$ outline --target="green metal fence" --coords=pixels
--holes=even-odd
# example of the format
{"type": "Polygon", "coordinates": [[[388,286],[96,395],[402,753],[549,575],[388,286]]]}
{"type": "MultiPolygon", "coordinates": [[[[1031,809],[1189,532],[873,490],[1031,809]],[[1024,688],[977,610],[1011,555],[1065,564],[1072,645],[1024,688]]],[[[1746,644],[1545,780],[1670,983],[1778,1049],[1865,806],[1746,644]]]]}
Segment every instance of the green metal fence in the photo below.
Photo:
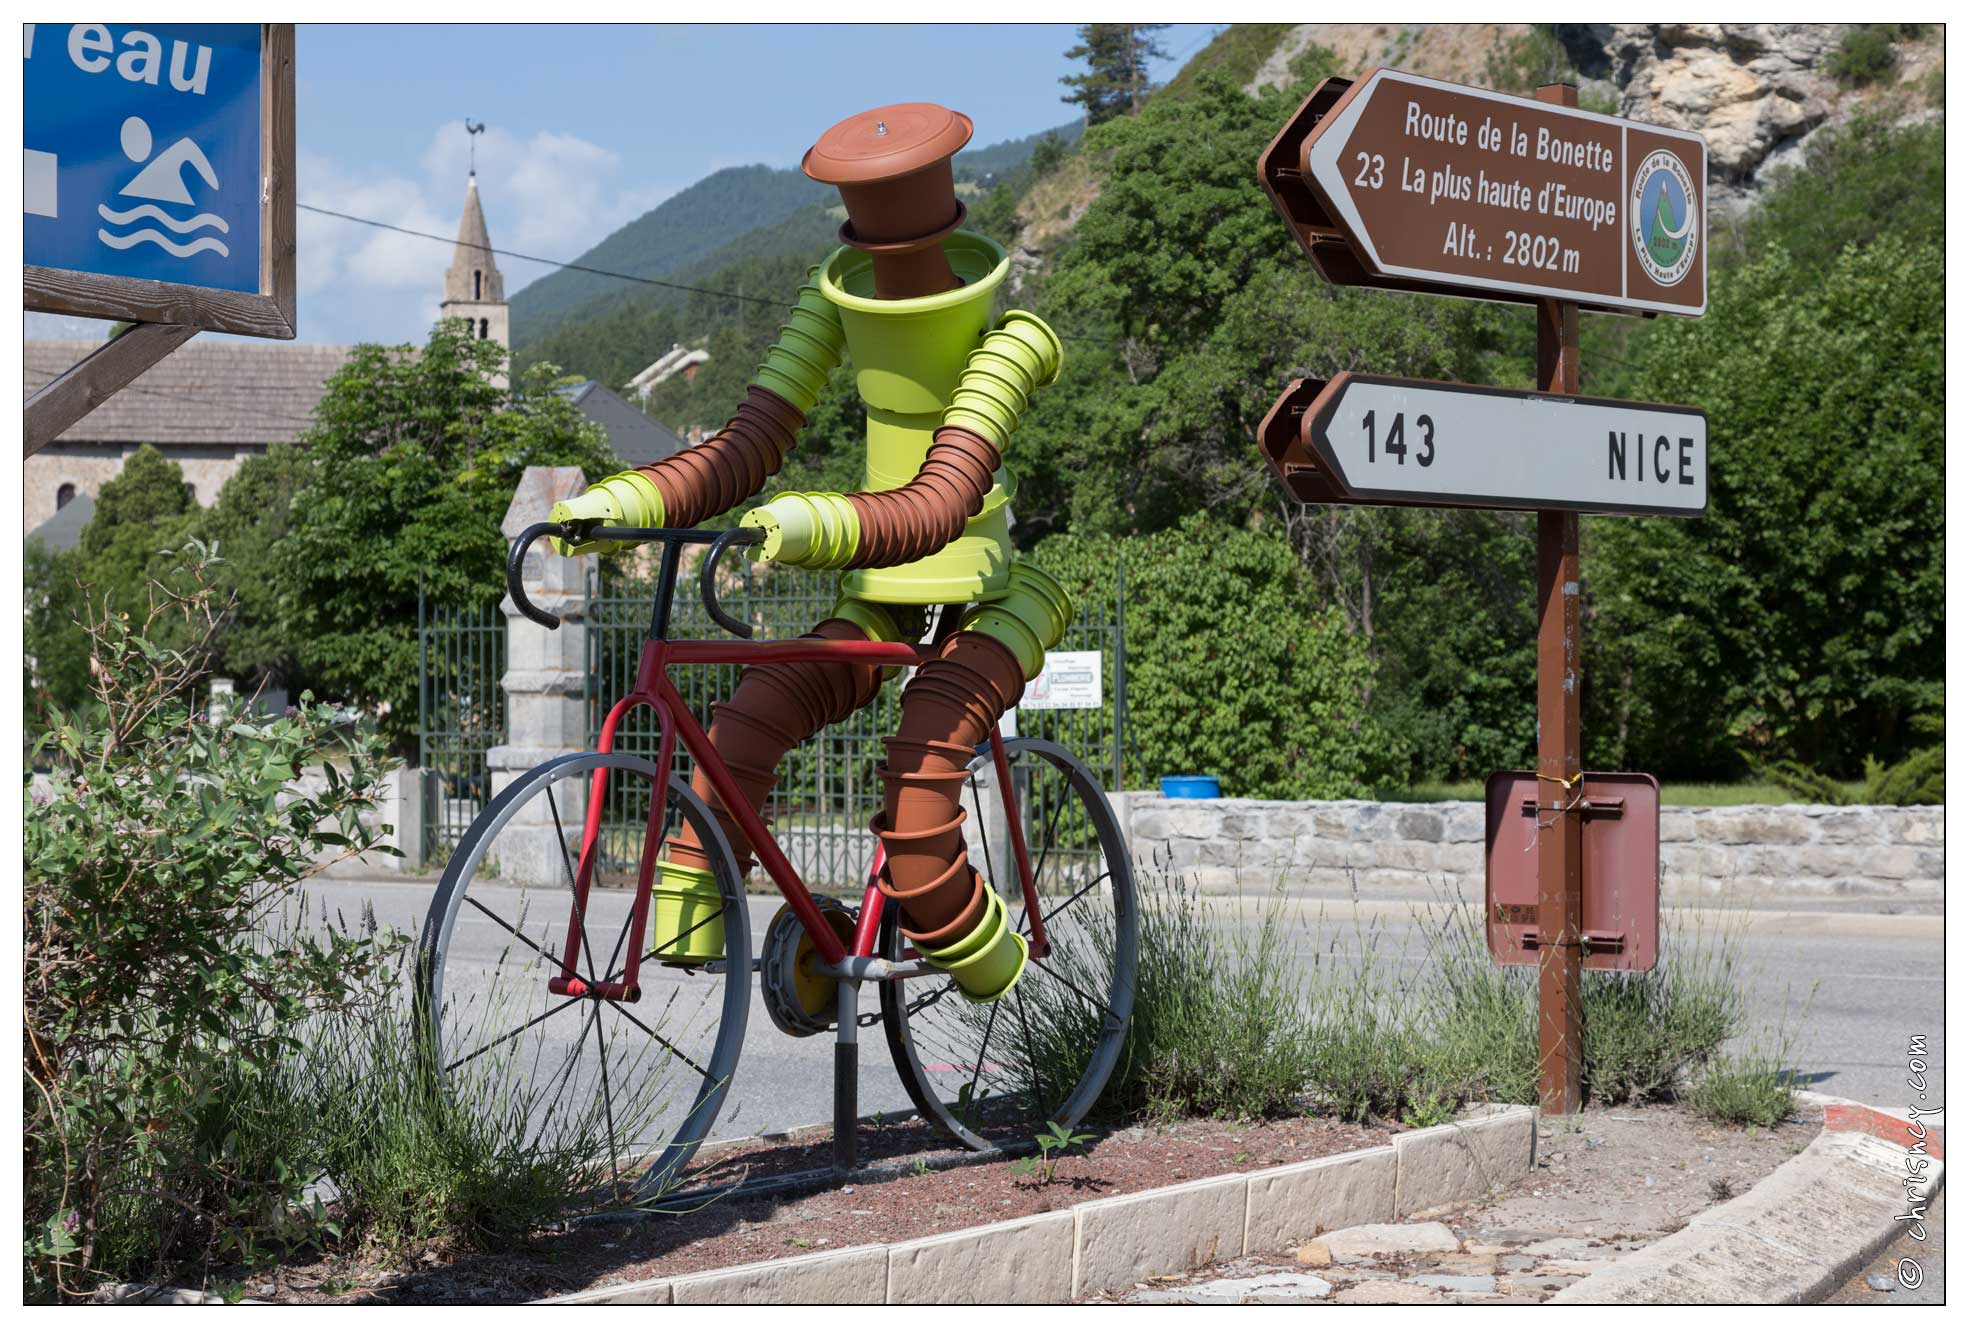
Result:
{"type": "MultiPolygon", "coordinates": [[[[881,739],[894,733],[899,719],[900,679],[889,681],[873,704],[787,756],[767,812],[781,847],[807,882],[818,889],[856,890],[865,881],[872,845],[867,822],[881,807],[883,785],[875,773],[885,754],[881,739]]],[[[1016,720],[1018,733],[1060,742],[1122,789],[1127,677],[1120,571],[1113,600],[1085,603],[1057,650],[1102,652],[1102,707],[1097,710],[1020,710],[1016,720]]],[[[610,706],[630,689],[651,614],[654,580],[608,575],[592,590],[587,608],[587,695],[590,743],[595,742],[610,706]]],[[[756,640],[795,638],[829,615],[836,597],[834,576],[777,568],[749,568],[719,595],[726,611],[752,624],[756,640]]],[[[626,786],[604,811],[605,855],[626,869],[639,852],[646,808],[628,805],[635,792],[626,786]]],[[[735,666],[677,668],[672,676],[701,723],[709,724],[711,704],[730,694],[740,670],[735,666]]],[[[670,620],[673,637],[717,637],[725,634],[706,615],[693,574],[680,578],[670,620]]],[[[640,707],[625,716],[616,733],[616,748],[655,757],[656,729],[651,711],[640,707]]],[[[687,774],[690,759],[679,750],[675,769],[687,774]]]]}
{"type": "Polygon", "coordinates": [[[507,623],[496,605],[465,608],[429,603],[420,590],[418,635],[420,688],[419,765],[424,772],[424,862],[440,868],[474,817],[491,798],[486,750],[507,740],[506,696],[501,681],[506,669],[507,623]]]}

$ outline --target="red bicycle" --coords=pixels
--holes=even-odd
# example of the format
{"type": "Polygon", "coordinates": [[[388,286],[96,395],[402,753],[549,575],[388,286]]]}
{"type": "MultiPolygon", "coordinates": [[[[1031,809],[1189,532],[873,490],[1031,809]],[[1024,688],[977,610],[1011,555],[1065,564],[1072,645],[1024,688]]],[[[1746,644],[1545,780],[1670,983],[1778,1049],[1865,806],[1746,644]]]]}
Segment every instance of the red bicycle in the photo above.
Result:
{"type": "MultiPolygon", "coordinates": [[[[741,640],[753,632],[718,605],[715,568],[728,547],[756,542],[760,532],[607,528],[589,538],[663,546],[653,611],[633,688],[609,710],[596,751],[550,758],[501,790],[466,831],[444,872],[420,937],[418,988],[431,1054],[447,1079],[495,1092],[508,1112],[523,1113],[535,1141],[604,1155],[617,1180],[647,1199],[681,1184],[696,1148],[711,1135],[743,1051],[757,973],[759,999],[775,1026],[796,1037],[835,1031],[835,1165],[852,1167],[858,986],[879,984],[881,1020],[898,1074],[920,1115],[972,1150],[1028,1141],[1049,1122],[1074,1126],[1094,1104],[1121,1054],[1135,994],[1138,922],[1133,873],[1119,824],[1094,772],[1057,743],[993,735],[971,762],[966,827],[972,859],[1018,913],[1015,929],[1028,939],[1031,963],[1009,996],[983,1006],[964,999],[947,973],[922,964],[901,933],[897,908],[876,889],[881,843],[869,832],[870,866],[858,907],[810,891],[767,823],[752,810],[669,675],[674,667],[833,659],[914,667],[930,658],[965,606],[946,606],[926,643],[670,639],[669,628],[683,547],[709,544],[699,572],[702,598],[712,619],[741,640]],[[661,843],[687,821],[710,857],[721,907],[674,937],[649,936],[651,891],[661,843]],[[734,813],[784,904],[766,923],[755,959],[753,903],[719,823],[672,763],[679,744],[734,813]],[[655,758],[614,750],[618,723],[635,706],[650,706],[658,719],[655,758]],[[713,918],[724,923],[723,959],[677,963],[660,957],[713,918]],[[631,825],[604,814],[631,807],[631,825]]],[[[552,629],[560,620],[529,601],[521,576],[529,546],[563,528],[541,522],[512,544],[508,588],[518,610],[552,629]]]]}

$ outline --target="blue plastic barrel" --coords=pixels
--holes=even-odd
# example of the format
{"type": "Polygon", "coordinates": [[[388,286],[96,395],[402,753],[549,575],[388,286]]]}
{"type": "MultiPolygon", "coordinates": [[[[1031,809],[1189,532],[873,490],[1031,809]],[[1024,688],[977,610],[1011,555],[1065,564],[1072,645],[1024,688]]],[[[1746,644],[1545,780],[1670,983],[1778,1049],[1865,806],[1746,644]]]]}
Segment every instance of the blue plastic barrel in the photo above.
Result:
{"type": "Polygon", "coordinates": [[[1163,797],[1173,799],[1213,799],[1221,797],[1221,787],[1218,777],[1197,775],[1161,777],[1160,784],[1163,797]]]}

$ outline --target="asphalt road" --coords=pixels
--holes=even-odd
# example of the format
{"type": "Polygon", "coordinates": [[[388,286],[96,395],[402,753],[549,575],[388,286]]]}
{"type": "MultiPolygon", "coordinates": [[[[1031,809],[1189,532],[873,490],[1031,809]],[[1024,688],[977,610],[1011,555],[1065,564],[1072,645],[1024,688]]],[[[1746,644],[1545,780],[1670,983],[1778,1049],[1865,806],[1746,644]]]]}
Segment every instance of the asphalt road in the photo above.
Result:
{"type": "MultiPolygon", "coordinates": [[[[1792,913],[1771,911],[1733,915],[1743,930],[1741,979],[1751,996],[1752,1018],[1739,1048],[1785,1048],[1805,1087],[1890,1108],[1904,1103],[1904,1052],[1910,1034],[1927,1034],[1930,1066],[1946,1067],[1942,1022],[1943,919],[1939,916],[1792,913]]],[[[831,1116],[832,1035],[790,1039],[771,1025],[754,990],[745,1050],[712,1138],[729,1138],[823,1122],[831,1116]]],[[[1407,905],[1295,901],[1288,906],[1287,935],[1301,964],[1353,966],[1364,952],[1413,970],[1423,965],[1429,924],[1407,905]]],[[[367,903],[381,923],[417,933],[434,889],[431,881],[324,879],[311,884],[311,896],[353,920],[367,903]]],[[[862,1030],[860,1105],[863,1113],[909,1109],[879,1025],[862,1030]]],[[[1218,927],[1252,933],[1262,924],[1264,905],[1248,901],[1213,901],[1218,927]]],[[[754,953],[778,899],[754,896],[752,914],[754,953]]],[[[474,944],[484,949],[498,943],[491,923],[475,923],[474,944]]],[[[875,1011],[875,993],[864,989],[861,1009],[875,1011]]],[[[1703,914],[1702,925],[1712,929],[1724,921],[1720,915],[1703,914]]]]}

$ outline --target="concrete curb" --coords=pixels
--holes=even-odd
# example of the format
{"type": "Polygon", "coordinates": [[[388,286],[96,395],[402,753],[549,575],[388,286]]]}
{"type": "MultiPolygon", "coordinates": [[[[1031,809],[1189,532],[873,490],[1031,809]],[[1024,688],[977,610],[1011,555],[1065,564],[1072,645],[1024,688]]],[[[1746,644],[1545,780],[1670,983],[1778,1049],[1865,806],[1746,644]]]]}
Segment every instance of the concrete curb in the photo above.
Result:
{"type": "Polygon", "coordinates": [[[1941,1189],[1943,1174],[1941,1131],[1930,1124],[1923,1140],[1910,1133],[1908,1116],[1821,1095],[1799,1095],[1826,1106],[1826,1127],[1809,1146],[1739,1197],[1695,1216],[1687,1227],[1566,1288],[1552,1301],[1571,1304],[1798,1304],[1819,1302],[1865,1265],[1905,1229],[1899,1216],[1916,1212],[1941,1189]]]}
{"type": "Polygon", "coordinates": [[[882,1246],[864,1246],[724,1269],[593,1288],[548,1300],[539,1304],[771,1304],[884,1301],[889,1304],[1052,1304],[1260,1251],[1283,1249],[1327,1230],[1404,1218],[1468,1202],[1516,1181],[1532,1169],[1538,1114],[1529,1107],[1486,1106],[1469,1110],[1457,1123],[1397,1135],[1393,1144],[1306,1162],[1090,1201],[1063,1210],[882,1246]]]}

